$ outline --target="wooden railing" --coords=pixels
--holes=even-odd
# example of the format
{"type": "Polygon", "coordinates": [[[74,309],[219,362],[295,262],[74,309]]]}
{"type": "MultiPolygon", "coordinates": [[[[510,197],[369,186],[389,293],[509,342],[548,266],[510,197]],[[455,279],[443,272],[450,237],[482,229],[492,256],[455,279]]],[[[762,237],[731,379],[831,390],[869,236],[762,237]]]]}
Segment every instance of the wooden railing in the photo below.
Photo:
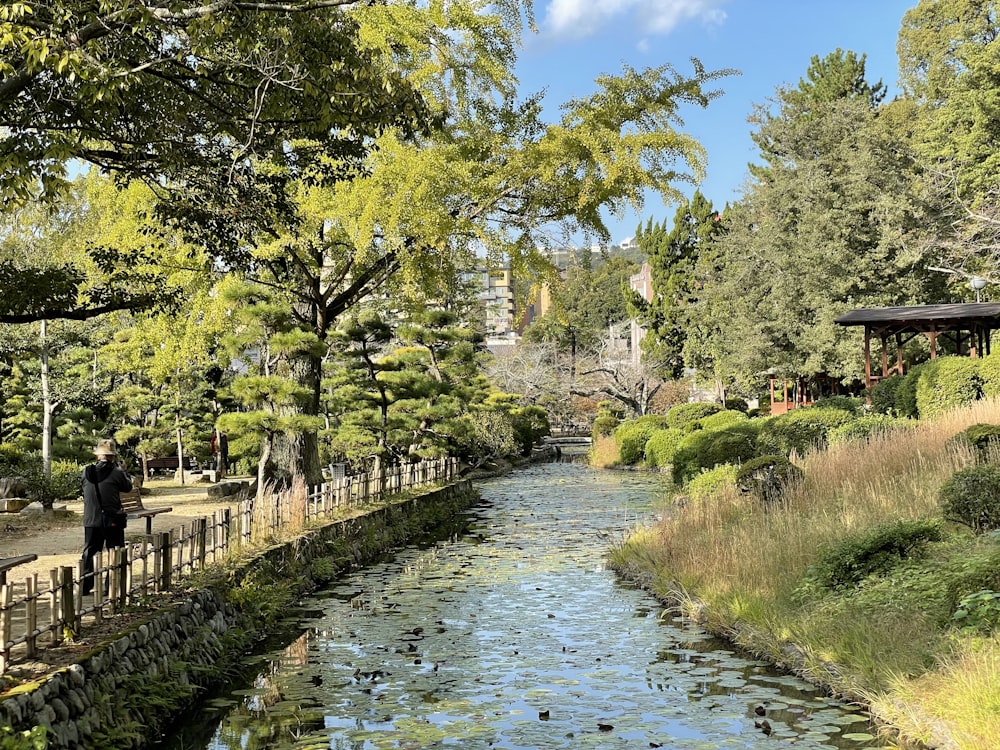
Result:
{"type": "Polygon", "coordinates": [[[0,675],[15,661],[35,659],[42,645],[56,646],[73,637],[90,621],[98,621],[140,604],[146,597],[169,590],[181,580],[245,548],[272,541],[316,523],[340,517],[410,489],[451,482],[458,477],[458,459],[444,458],[388,467],[384,471],[350,476],[314,487],[310,492],[303,486],[260,498],[245,498],[206,517],[167,532],[151,534],[118,549],[101,552],[95,559],[95,585],[91,594],[82,594],[82,563],[51,569],[46,587],[40,587],[38,574],[0,584],[0,675]]]}

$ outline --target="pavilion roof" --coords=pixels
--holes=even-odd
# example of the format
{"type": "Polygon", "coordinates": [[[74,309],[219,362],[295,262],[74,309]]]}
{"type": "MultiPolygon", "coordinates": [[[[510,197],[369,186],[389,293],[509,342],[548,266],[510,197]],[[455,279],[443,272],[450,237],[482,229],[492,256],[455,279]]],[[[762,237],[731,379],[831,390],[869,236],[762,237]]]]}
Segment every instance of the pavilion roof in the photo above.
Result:
{"type": "Polygon", "coordinates": [[[1000,303],[967,303],[857,309],[835,318],[836,323],[845,326],[867,325],[905,328],[938,327],[944,325],[964,328],[963,323],[993,323],[992,327],[1000,327],[1000,303]]]}

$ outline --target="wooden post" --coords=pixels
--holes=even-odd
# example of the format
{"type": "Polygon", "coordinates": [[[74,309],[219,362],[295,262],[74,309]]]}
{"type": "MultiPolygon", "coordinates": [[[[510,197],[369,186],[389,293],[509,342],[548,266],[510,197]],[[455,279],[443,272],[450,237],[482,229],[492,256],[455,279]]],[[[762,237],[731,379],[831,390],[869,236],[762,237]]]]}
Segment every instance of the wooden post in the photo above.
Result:
{"type": "Polygon", "coordinates": [[[887,340],[886,336],[883,333],[880,337],[882,353],[881,354],[882,376],[884,378],[888,376],[888,363],[887,340]]]}
{"type": "Polygon", "coordinates": [[[51,639],[50,644],[54,646],[61,642],[62,635],[61,630],[58,626],[59,622],[58,597],[58,569],[53,567],[50,571],[49,602],[50,628],[51,639]]]}
{"type": "Polygon", "coordinates": [[[227,507],[222,512],[223,538],[223,554],[228,555],[230,548],[231,536],[233,528],[231,521],[231,508],[227,507]]]}
{"type": "Polygon", "coordinates": [[[37,573],[33,573],[25,580],[26,586],[27,600],[25,616],[26,618],[26,645],[28,658],[35,658],[37,651],[37,607],[38,577],[37,573]]]}
{"type": "Polygon", "coordinates": [[[208,518],[202,517],[198,522],[197,546],[198,546],[197,552],[199,565],[199,570],[203,570],[206,566],[207,550],[208,518]]]}
{"type": "Polygon", "coordinates": [[[896,375],[903,376],[903,351],[902,338],[900,333],[896,333],[895,337],[897,352],[897,356],[896,375]]]}
{"type": "Polygon", "coordinates": [[[930,356],[931,360],[935,360],[937,357],[937,349],[936,340],[938,335],[938,331],[931,331],[926,334],[928,336],[930,343],[930,356]]]}
{"type": "Polygon", "coordinates": [[[2,650],[0,650],[0,674],[5,674],[9,661],[10,651],[6,644],[11,640],[11,627],[12,621],[11,612],[11,608],[13,596],[13,588],[12,584],[4,583],[0,587],[0,640],[2,640],[2,650]]]}
{"type": "Polygon", "coordinates": [[[164,591],[169,590],[170,586],[172,571],[172,532],[163,532],[158,535],[157,547],[160,564],[158,587],[159,591],[164,591]]]}
{"type": "Polygon", "coordinates": [[[66,627],[70,628],[75,631],[78,627],[73,587],[74,573],[73,567],[69,566],[61,567],[60,581],[61,623],[66,627]]]}
{"type": "Polygon", "coordinates": [[[871,328],[866,325],[865,328],[865,339],[864,346],[866,387],[872,387],[871,366],[871,347],[870,343],[871,337],[871,328]]]}

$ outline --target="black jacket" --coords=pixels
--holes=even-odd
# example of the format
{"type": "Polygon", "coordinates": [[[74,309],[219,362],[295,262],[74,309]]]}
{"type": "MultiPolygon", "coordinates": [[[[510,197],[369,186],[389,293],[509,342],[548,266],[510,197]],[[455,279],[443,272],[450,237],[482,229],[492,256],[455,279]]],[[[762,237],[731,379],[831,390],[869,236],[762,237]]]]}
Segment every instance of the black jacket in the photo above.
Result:
{"type": "Polygon", "coordinates": [[[82,489],[84,501],[84,527],[100,527],[104,525],[103,513],[123,514],[123,510],[120,497],[120,492],[128,492],[132,490],[132,482],[125,472],[110,462],[98,461],[97,463],[86,467],[82,477],[82,489]],[[101,487],[98,495],[97,484],[101,487]]]}

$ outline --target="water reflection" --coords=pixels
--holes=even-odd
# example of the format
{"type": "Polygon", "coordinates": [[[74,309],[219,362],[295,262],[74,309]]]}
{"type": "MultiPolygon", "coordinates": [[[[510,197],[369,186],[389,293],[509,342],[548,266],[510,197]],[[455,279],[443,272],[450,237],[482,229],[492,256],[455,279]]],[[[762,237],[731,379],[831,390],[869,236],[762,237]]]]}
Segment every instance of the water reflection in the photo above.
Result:
{"type": "Polygon", "coordinates": [[[551,464],[486,484],[482,489],[485,500],[469,515],[466,533],[400,552],[393,559],[346,577],[312,601],[287,646],[259,664],[239,688],[210,702],[165,746],[171,749],[250,750],[257,748],[507,748],[771,748],[776,741],[795,748],[857,750],[876,746],[864,717],[822,697],[811,686],[735,654],[710,635],[672,618],[645,593],[617,583],[602,562],[606,545],[653,510],[659,487],[656,477],[597,473],[575,464],[551,464]]]}

